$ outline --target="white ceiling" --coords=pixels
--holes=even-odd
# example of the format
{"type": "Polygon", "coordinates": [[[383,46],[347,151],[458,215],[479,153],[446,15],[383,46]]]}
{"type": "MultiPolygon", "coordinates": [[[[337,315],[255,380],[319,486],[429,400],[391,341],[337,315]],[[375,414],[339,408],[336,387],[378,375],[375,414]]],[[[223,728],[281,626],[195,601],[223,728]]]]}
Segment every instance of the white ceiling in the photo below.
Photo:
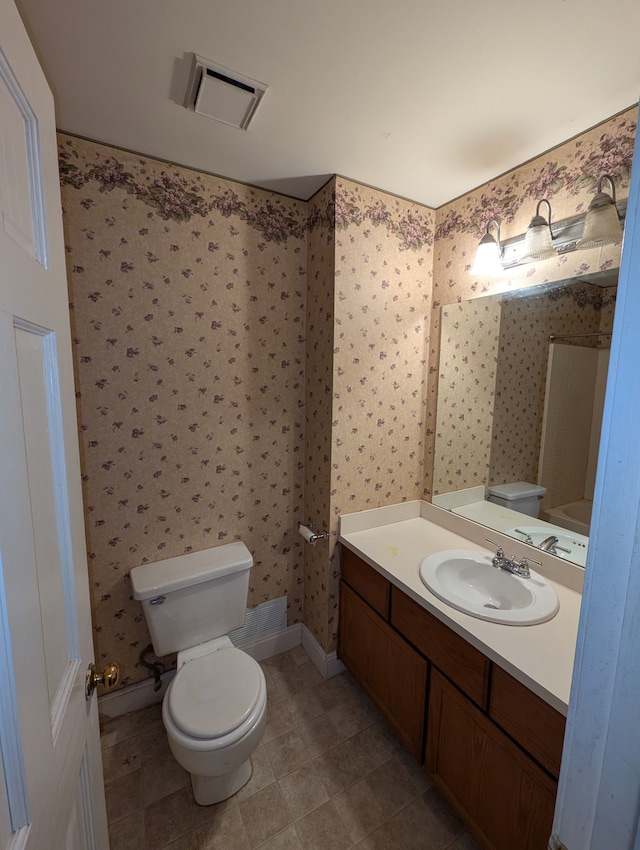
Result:
{"type": "Polygon", "coordinates": [[[86,0],[17,0],[55,94],[59,129],[307,200],[334,173],[436,207],[636,103],[640,94],[640,3],[635,0],[423,0],[86,0]],[[183,105],[193,52],[270,86],[247,132],[235,129],[184,109],[183,105]]]}

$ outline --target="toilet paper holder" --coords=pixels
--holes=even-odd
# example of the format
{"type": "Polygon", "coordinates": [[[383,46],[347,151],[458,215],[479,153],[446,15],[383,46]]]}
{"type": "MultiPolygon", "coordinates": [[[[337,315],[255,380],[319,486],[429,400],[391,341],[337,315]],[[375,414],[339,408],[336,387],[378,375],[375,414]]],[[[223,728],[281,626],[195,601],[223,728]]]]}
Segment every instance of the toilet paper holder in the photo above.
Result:
{"type": "Polygon", "coordinates": [[[310,522],[306,525],[300,522],[298,524],[298,530],[302,537],[308,542],[313,545],[320,540],[324,540],[329,538],[329,533],[325,531],[319,532],[314,531],[312,522],[310,522]]]}

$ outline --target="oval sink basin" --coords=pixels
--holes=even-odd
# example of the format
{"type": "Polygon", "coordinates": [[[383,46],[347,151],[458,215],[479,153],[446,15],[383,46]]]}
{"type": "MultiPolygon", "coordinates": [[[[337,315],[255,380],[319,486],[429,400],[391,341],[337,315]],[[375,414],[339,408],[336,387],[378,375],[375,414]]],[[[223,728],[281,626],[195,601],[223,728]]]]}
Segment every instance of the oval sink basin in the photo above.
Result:
{"type": "Polygon", "coordinates": [[[559,604],[555,590],[539,575],[531,571],[531,578],[522,578],[492,565],[492,554],[481,550],[444,550],[425,558],[420,567],[420,577],[429,590],[440,599],[454,608],[476,617],[493,622],[514,625],[529,625],[543,622],[552,618],[557,612],[559,604]]]}

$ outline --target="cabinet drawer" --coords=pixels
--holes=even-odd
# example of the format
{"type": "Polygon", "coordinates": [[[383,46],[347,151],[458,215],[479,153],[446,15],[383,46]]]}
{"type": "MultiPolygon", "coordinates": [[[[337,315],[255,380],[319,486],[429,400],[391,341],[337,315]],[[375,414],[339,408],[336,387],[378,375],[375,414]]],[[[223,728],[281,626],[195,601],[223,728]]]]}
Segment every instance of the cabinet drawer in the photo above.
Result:
{"type": "Polygon", "coordinates": [[[485,710],[487,706],[489,662],[485,656],[401,591],[394,586],[392,590],[391,609],[391,623],[400,632],[422,653],[449,678],[471,699],[485,710]]]}
{"type": "Polygon", "coordinates": [[[502,729],[510,735],[545,768],[557,779],[559,772],[565,727],[565,718],[551,706],[506,672],[494,664],[493,668],[489,715],[502,729]]]}
{"type": "Polygon", "coordinates": [[[372,568],[350,550],[343,546],[341,550],[341,570],[342,578],[354,590],[385,620],[389,620],[390,582],[372,568]]]}

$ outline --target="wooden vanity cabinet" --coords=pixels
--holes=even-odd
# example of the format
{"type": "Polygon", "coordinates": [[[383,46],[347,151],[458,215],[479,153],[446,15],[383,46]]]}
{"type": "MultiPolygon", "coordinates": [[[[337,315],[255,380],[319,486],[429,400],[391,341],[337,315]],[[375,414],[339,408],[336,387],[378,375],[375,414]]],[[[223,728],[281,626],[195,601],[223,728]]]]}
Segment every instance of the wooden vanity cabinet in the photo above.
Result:
{"type": "Polygon", "coordinates": [[[425,706],[428,663],[393,629],[342,580],[340,595],[339,648],[340,658],[381,711],[387,721],[414,757],[421,763],[423,759],[425,706]]]}
{"type": "Polygon", "coordinates": [[[340,658],[382,712],[386,719],[447,799],[483,848],[490,850],[546,850],[552,824],[565,723],[563,716],[350,551],[343,547],[338,652],[340,658]]]}

